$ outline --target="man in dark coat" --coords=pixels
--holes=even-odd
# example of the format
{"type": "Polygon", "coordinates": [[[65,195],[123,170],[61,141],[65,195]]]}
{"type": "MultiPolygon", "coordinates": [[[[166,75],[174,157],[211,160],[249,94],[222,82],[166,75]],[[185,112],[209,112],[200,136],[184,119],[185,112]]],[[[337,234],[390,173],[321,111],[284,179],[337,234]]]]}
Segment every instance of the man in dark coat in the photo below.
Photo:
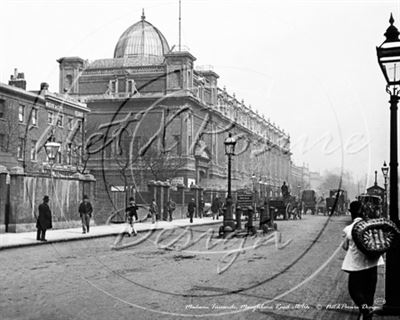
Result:
{"type": "Polygon", "coordinates": [[[83,233],[85,234],[86,232],[89,233],[90,219],[92,215],[93,209],[91,203],[90,203],[87,195],[85,195],[83,196],[83,200],[81,203],[79,207],[79,213],[82,221],[82,225],[83,233]]]}
{"type": "Polygon", "coordinates": [[[211,210],[213,214],[213,221],[216,217],[216,219],[219,219],[219,216],[221,208],[221,204],[220,200],[217,195],[213,200],[211,208],[211,210]]]}
{"type": "Polygon", "coordinates": [[[282,186],[281,187],[282,196],[285,198],[288,197],[289,193],[288,186],[287,186],[285,181],[284,181],[282,186]]]}
{"type": "Polygon", "coordinates": [[[46,194],[43,199],[43,203],[39,205],[38,209],[39,213],[38,215],[36,227],[37,227],[37,240],[42,241],[46,241],[45,236],[46,230],[52,228],[52,216],[51,211],[48,204],[49,202],[49,198],[46,194]]]}
{"type": "Polygon", "coordinates": [[[200,198],[199,203],[199,218],[202,218],[204,214],[204,211],[205,203],[203,199],[204,198],[200,198]]]}
{"type": "Polygon", "coordinates": [[[190,223],[194,222],[193,221],[193,215],[196,207],[195,200],[193,197],[190,202],[188,204],[188,212],[190,220],[190,223]]]}

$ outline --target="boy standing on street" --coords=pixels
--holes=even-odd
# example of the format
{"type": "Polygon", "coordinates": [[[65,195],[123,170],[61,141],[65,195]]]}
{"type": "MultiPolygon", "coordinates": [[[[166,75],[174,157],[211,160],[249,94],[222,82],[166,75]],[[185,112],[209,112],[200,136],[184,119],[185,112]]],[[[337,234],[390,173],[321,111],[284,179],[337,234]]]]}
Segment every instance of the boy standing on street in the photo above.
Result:
{"type": "Polygon", "coordinates": [[[83,200],[81,203],[79,207],[79,211],[82,222],[82,224],[83,234],[87,233],[85,232],[89,233],[90,219],[92,215],[93,209],[91,204],[87,195],[85,195],[83,196],[83,200]]]}
{"type": "Polygon", "coordinates": [[[129,236],[133,235],[131,234],[133,233],[136,237],[137,233],[134,227],[134,222],[137,221],[138,221],[138,217],[137,210],[138,210],[140,206],[138,206],[135,202],[133,197],[130,197],[129,200],[129,206],[125,209],[127,220],[131,228],[130,227],[130,231],[128,231],[129,236]]]}

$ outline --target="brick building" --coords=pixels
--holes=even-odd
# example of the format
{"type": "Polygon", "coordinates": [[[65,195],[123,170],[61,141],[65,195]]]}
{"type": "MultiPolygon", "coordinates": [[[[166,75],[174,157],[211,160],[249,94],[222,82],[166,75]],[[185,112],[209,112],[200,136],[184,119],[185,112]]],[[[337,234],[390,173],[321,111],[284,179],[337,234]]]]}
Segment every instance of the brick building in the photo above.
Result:
{"type": "Polygon", "coordinates": [[[0,83],[0,232],[14,232],[34,230],[36,226],[37,207],[42,201],[43,195],[50,195],[54,229],[76,226],[80,224],[77,208],[84,193],[94,198],[94,178],[85,171],[85,163],[82,159],[82,151],[84,147],[84,126],[86,115],[89,111],[86,105],[77,101],[66,95],[49,92],[47,84],[43,82],[39,91],[27,91],[23,73],[18,73],[16,69],[8,84],[0,83]],[[44,146],[50,137],[54,138],[61,145],[53,166],[50,167],[44,146]]]}
{"type": "Polygon", "coordinates": [[[210,67],[195,67],[195,58],[189,51],[179,51],[170,47],[166,39],[159,30],[146,20],[143,13],[141,20],[129,27],[120,37],[115,47],[114,57],[90,62],[79,57],[63,57],[58,60],[60,69],[60,91],[85,101],[91,111],[87,123],[87,134],[88,166],[96,178],[99,193],[121,190],[127,188],[145,189],[149,180],[169,180],[172,184],[197,185],[207,189],[226,189],[227,161],[224,151],[224,140],[230,131],[237,138],[236,155],[233,159],[232,188],[252,187],[254,178],[263,183],[269,195],[278,195],[282,181],[289,181],[290,169],[290,138],[287,133],[227,90],[218,86],[219,75],[210,67]]]}
{"type": "Polygon", "coordinates": [[[0,140],[0,164],[9,169],[16,166],[23,168],[24,172],[40,172],[47,169],[47,156],[43,146],[52,134],[61,145],[53,171],[61,171],[65,174],[69,172],[73,173],[77,172],[77,167],[82,165],[81,156],[84,139],[83,130],[84,119],[89,110],[84,103],[73,100],[68,96],[49,92],[47,83],[43,83],[40,91],[34,92],[26,91],[26,83],[23,73],[15,73],[11,78],[8,85],[0,82],[0,140]]]}

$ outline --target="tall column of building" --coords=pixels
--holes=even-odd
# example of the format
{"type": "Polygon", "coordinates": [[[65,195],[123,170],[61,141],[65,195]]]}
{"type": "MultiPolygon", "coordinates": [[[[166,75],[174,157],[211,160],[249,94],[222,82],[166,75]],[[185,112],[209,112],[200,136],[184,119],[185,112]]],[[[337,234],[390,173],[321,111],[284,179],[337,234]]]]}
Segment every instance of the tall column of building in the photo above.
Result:
{"type": "Polygon", "coordinates": [[[282,181],[282,160],[281,155],[281,151],[280,147],[277,151],[277,163],[278,169],[277,167],[278,177],[278,185],[280,185],[282,181]]]}

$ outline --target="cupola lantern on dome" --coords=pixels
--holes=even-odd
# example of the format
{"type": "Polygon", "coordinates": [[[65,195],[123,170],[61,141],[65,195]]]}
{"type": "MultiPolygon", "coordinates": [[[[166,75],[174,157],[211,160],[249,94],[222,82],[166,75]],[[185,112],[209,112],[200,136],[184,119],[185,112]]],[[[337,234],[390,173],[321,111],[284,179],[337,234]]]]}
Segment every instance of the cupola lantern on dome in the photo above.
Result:
{"type": "Polygon", "coordinates": [[[163,34],[154,26],[152,24],[145,20],[144,8],[142,12],[141,20],[129,27],[120,37],[116,45],[114,52],[114,58],[133,58],[138,59],[138,64],[146,65],[147,64],[155,64],[162,63],[164,59],[164,55],[170,51],[170,49],[167,41],[163,34]]]}
{"type": "Polygon", "coordinates": [[[144,8],[142,9],[142,13],[141,20],[144,21],[145,19],[145,17],[144,8]]]}

